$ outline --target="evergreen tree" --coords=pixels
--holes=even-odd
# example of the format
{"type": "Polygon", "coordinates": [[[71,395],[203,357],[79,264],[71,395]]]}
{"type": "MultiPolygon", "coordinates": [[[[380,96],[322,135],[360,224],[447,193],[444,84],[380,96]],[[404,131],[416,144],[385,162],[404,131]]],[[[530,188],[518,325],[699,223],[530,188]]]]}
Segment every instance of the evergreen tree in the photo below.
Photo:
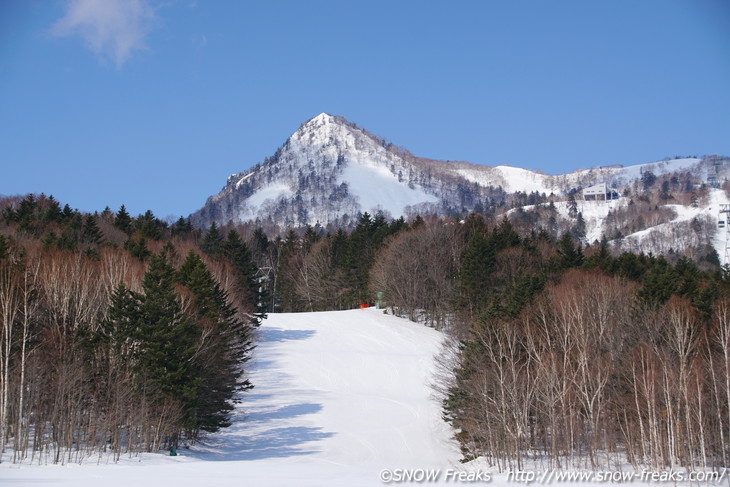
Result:
{"type": "Polygon", "coordinates": [[[586,236],[586,224],[581,211],[577,213],[576,222],[574,226],[572,231],[573,235],[576,240],[583,240],[586,236]]]}
{"type": "Polygon", "coordinates": [[[161,240],[163,237],[163,230],[166,226],[162,221],[156,218],[151,210],[147,210],[143,215],[139,215],[135,223],[135,229],[144,237],[153,240],[161,240]]]}
{"type": "Polygon", "coordinates": [[[568,198],[568,215],[572,218],[576,218],[578,214],[577,204],[574,192],[570,192],[568,198]]]}
{"type": "Polygon", "coordinates": [[[423,218],[419,215],[417,215],[413,221],[411,225],[411,228],[414,229],[418,228],[426,223],[424,222],[423,218]]]}
{"type": "Polygon", "coordinates": [[[297,276],[293,270],[297,268],[297,262],[302,256],[299,247],[299,240],[295,232],[290,229],[283,241],[278,240],[280,250],[276,281],[275,298],[275,305],[281,306],[283,311],[299,311],[304,308],[295,290],[297,276]]]}
{"type": "Polygon", "coordinates": [[[174,236],[185,235],[190,233],[194,230],[189,220],[182,217],[180,217],[175,224],[171,227],[171,234],[174,236]]]}
{"type": "Polygon", "coordinates": [[[68,204],[65,204],[62,213],[62,218],[63,220],[67,220],[71,218],[74,214],[74,212],[68,204]]]}
{"type": "Polygon", "coordinates": [[[195,429],[197,421],[195,408],[203,379],[194,366],[193,359],[200,336],[200,329],[183,313],[179,297],[175,291],[175,271],[168,261],[165,249],[161,253],[151,257],[142,284],[144,295],[140,307],[140,325],[137,330],[138,347],[135,351],[136,372],[143,378],[147,391],[151,391],[157,404],[161,404],[166,400],[174,400],[179,403],[184,415],[184,424],[187,429],[195,429]]]}
{"type": "Polygon", "coordinates": [[[0,234],[0,259],[3,259],[9,255],[9,245],[8,241],[6,237],[0,234]]]}
{"type": "Polygon", "coordinates": [[[496,254],[493,245],[484,233],[477,231],[472,234],[462,255],[462,265],[460,271],[460,278],[461,292],[467,308],[473,312],[477,311],[485,305],[484,301],[489,289],[488,282],[489,276],[493,271],[496,254]]]}
{"type": "Polygon", "coordinates": [[[105,206],[105,207],[100,216],[107,222],[112,222],[113,224],[113,214],[109,206],[105,206]]]}
{"type": "Polygon", "coordinates": [[[611,267],[613,260],[608,247],[608,240],[605,235],[603,235],[599,244],[599,248],[598,252],[592,255],[584,261],[584,266],[588,268],[593,268],[597,267],[605,271],[609,271],[611,267]]]}
{"type": "Polygon", "coordinates": [[[266,309],[268,309],[269,297],[267,292],[259,282],[257,277],[258,269],[252,258],[251,252],[247,245],[243,242],[238,234],[235,230],[231,229],[228,233],[225,241],[223,245],[223,252],[228,261],[232,264],[236,272],[237,286],[246,290],[246,295],[249,302],[242,303],[248,309],[255,309],[253,325],[258,326],[261,322],[261,320],[266,318],[266,309]]]}
{"type": "Polygon", "coordinates": [[[135,342],[139,337],[139,330],[141,326],[141,313],[140,308],[142,297],[129,289],[123,283],[119,283],[112,293],[106,319],[101,322],[97,333],[100,339],[125,363],[131,360],[135,342]]]}
{"type": "Polygon", "coordinates": [[[94,216],[88,214],[85,219],[82,230],[81,237],[81,242],[93,245],[98,245],[102,242],[103,238],[102,234],[97,225],[94,216]]]}
{"type": "Polygon", "coordinates": [[[52,195],[47,199],[47,207],[42,217],[42,223],[56,222],[60,222],[62,219],[62,214],[60,204],[56,201],[52,195]]]}
{"type": "Polygon", "coordinates": [[[232,402],[235,392],[253,387],[247,380],[241,380],[242,365],[247,359],[252,348],[250,328],[236,318],[236,311],[229,303],[227,293],[222,290],[198,255],[191,251],[178,272],[178,282],[184,285],[193,293],[194,302],[191,320],[197,324],[203,338],[194,359],[194,365],[199,382],[195,400],[191,404],[189,428],[193,430],[193,436],[197,430],[212,432],[230,425],[229,417],[233,407],[232,402]]]}
{"type": "Polygon", "coordinates": [[[334,266],[343,270],[346,264],[349,242],[349,238],[346,232],[341,229],[339,229],[331,238],[331,257],[333,266],[334,266]]]}
{"type": "Polygon", "coordinates": [[[505,217],[495,229],[490,236],[489,239],[494,250],[498,251],[519,245],[521,241],[519,234],[514,229],[510,221],[505,217]]]}
{"type": "Polygon", "coordinates": [[[308,253],[311,248],[313,244],[320,240],[321,236],[311,225],[307,225],[304,233],[301,239],[303,249],[305,253],[308,253]]]}
{"type": "Polygon", "coordinates": [[[151,254],[151,253],[147,247],[146,241],[147,240],[143,237],[136,238],[132,237],[125,242],[124,246],[127,251],[134,257],[142,261],[146,260],[151,254]]]}
{"type": "Polygon", "coordinates": [[[641,181],[643,185],[643,189],[646,191],[647,190],[654,185],[657,179],[656,175],[651,171],[646,171],[642,174],[641,179],[641,181]]]}
{"type": "Polygon", "coordinates": [[[563,269],[571,267],[578,267],[583,264],[584,258],[581,245],[579,244],[575,245],[569,232],[566,232],[557,243],[558,265],[563,269]]]}
{"type": "Polygon", "coordinates": [[[132,231],[132,220],[124,205],[121,206],[115,217],[114,222],[114,226],[128,235],[131,235],[132,231]]]}
{"type": "Polygon", "coordinates": [[[213,222],[205,236],[203,241],[200,246],[201,250],[205,253],[212,256],[221,254],[223,251],[224,243],[224,239],[219,230],[215,222],[213,222]]]}

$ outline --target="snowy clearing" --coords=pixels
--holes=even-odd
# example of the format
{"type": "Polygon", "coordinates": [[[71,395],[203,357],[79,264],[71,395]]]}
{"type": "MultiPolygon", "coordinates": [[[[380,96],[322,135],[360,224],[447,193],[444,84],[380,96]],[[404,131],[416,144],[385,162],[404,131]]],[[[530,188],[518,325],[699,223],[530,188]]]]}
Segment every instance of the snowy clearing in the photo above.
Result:
{"type": "Polygon", "coordinates": [[[441,406],[431,387],[435,367],[433,358],[441,346],[443,335],[435,330],[384,314],[374,309],[337,312],[286,314],[271,314],[260,329],[260,340],[252,366],[251,380],[257,387],[246,395],[232,426],[175,457],[152,453],[110,464],[108,459],[89,458],[84,465],[0,465],[0,484],[15,483],[26,485],[47,484],[77,486],[157,485],[194,486],[382,485],[379,476],[382,468],[420,468],[459,469],[459,451],[449,427],[441,418],[441,406]]]}

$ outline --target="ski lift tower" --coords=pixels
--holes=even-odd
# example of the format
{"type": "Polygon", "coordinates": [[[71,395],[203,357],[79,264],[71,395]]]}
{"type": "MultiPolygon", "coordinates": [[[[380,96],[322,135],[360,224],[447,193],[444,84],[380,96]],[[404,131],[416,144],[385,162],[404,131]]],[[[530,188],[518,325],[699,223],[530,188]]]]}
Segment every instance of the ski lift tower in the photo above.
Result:
{"type": "MultiPolygon", "coordinates": [[[[258,298],[257,307],[262,308],[264,303],[261,300],[264,291],[271,293],[275,286],[275,280],[276,276],[273,267],[260,267],[256,273],[255,277],[259,285],[258,292],[258,298]]],[[[272,307],[271,311],[273,312],[273,299],[272,302],[272,307]]]]}
{"type": "Polygon", "coordinates": [[[718,222],[718,227],[721,231],[724,230],[725,234],[725,248],[723,265],[727,265],[730,264],[730,223],[728,220],[730,217],[730,204],[720,204],[720,216],[718,222]]]}
{"type": "Polygon", "coordinates": [[[717,189],[721,188],[723,182],[720,178],[720,169],[723,165],[723,161],[719,158],[715,158],[712,163],[714,168],[714,175],[708,175],[708,184],[712,187],[717,189]]]}

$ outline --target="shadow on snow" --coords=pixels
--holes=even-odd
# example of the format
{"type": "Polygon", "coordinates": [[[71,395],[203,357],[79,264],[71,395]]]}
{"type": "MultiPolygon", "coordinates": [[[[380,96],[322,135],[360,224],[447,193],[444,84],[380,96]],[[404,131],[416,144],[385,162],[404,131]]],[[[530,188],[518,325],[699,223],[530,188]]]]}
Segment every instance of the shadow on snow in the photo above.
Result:
{"type": "MultiPolygon", "coordinates": [[[[210,461],[240,461],[301,456],[318,452],[316,442],[332,437],[334,433],[323,432],[321,427],[298,425],[292,425],[290,420],[322,411],[322,405],[314,402],[304,402],[284,405],[270,404],[276,395],[268,393],[259,393],[255,391],[242,395],[242,405],[233,411],[231,418],[232,425],[201,441],[189,452],[191,456],[210,461]]],[[[258,331],[257,344],[262,345],[272,343],[307,339],[315,335],[316,330],[288,330],[277,328],[264,327],[258,331]]],[[[267,369],[275,365],[276,359],[256,359],[252,365],[255,370],[267,369]]],[[[286,377],[274,377],[274,382],[286,381],[286,377]]],[[[302,395],[306,395],[306,391],[302,391],[302,395]]]]}
{"type": "Polygon", "coordinates": [[[280,342],[298,340],[305,340],[315,335],[316,331],[314,330],[288,330],[277,328],[266,327],[258,331],[257,341],[259,344],[275,342],[280,342]]]}

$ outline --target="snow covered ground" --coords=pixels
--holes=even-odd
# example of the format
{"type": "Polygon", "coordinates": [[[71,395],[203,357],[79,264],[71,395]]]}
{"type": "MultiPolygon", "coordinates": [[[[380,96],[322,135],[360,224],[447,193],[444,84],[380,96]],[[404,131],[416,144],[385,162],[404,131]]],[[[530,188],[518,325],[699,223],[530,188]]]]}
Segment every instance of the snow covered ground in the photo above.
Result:
{"type": "Polygon", "coordinates": [[[83,465],[0,465],[0,485],[137,486],[155,485],[194,486],[343,486],[381,486],[380,473],[385,468],[459,469],[459,451],[449,427],[441,418],[441,408],[431,386],[435,367],[433,359],[444,337],[435,330],[384,314],[374,309],[337,312],[286,314],[271,314],[260,329],[260,340],[253,363],[252,381],[257,386],[245,396],[232,426],[188,450],[181,449],[177,458],[151,453],[112,464],[106,459],[91,458],[83,465]]]}
{"type": "MultiPolygon", "coordinates": [[[[672,210],[675,216],[669,221],[624,236],[621,243],[621,249],[625,251],[664,254],[671,248],[678,250],[686,249],[687,243],[677,240],[678,225],[687,223],[694,219],[710,222],[709,239],[718,254],[722,265],[730,263],[730,254],[726,259],[726,245],[730,245],[730,233],[729,216],[720,214],[721,205],[730,205],[730,200],[722,189],[710,189],[703,205],[696,207],[674,204],[663,205],[672,210]],[[721,227],[716,224],[720,221],[726,221],[725,226],[721,227]]],[[[586,201],[581,199],[576,199],[577,211],[582,213],[586,226],[586,242],[590,244],[600,240],[607,231],[606,224],[609,213],[629,205],[629,198],[622,197],[615,200],[586,201]]],[[[568,201],[559,201],[554,203],[559,216],[564,220],[574,221],[569,215],[568,201]]],[[[534,209],[534,205],[521,207],[526,211],[534,209]]],[[[686,235],[688,243],[697,243],[686,235]]],[[[507,212],[508,216],[517,210],[511,209],[507,212]]]]}
{"type": "Polygon", "coordinates": [[[528,486],[534,484],[568,484],[574,487],[612,483],[631,483],[641,485],[728,485],[729,471],[717,482],[673,482],[677,473],[637,471],[624,464],[607,471],[555,470],[532,461],[527,470],[500,472],[478,460],[463,466],[450,429],[441,419],[440,403],[431,387],[435,366],[434,358],[444,338],[438,331],[372,310],[290,314],[273,314],[263,323],[251,377],[256,386],[237,411],[233,426],[172,457],[161,454],[146,454],[114,463],[106,458],[89,458],[83,465],[26,465],[0,464],[0,485],[99,487],[193,486],[198,487],[279,486],[283,487],[378,486],[393,484],[528,486]]]}

